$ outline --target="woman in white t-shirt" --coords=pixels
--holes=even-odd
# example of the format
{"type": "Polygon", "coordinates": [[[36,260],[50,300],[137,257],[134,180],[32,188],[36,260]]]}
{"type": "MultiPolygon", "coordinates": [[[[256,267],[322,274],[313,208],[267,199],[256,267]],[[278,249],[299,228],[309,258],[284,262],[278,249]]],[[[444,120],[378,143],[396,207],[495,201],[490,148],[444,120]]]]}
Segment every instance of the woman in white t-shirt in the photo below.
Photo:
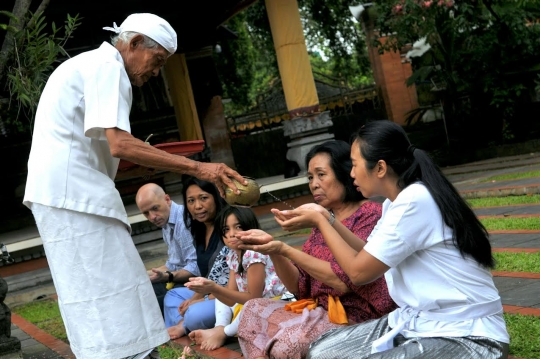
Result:
{"type": "MultiPolygon", "coordinates": [[[[316,226],[322,233],[330,249],[343,269],[356,285],[366,284],[385,274],[391,297],[400,307],[381,319],[336,329],[326,333],[311,345],[307,358],[480,358],[484,359],[507,358],[509,338],[504,320],[501,300],[489,271],[495,265],[487,232],[470,208],[425,152],[412,146],[402,127],[390,121],[373,121],[364,126],[354,135],[351,150],[353,166],[351,173],[358,190],[367,198],[378,196],[385,197],[382,216],[365,244],[354,240],[354,234],[331,216],[324,208],[310,203],[291,211],[272,210],[281,226],[287,230],[316,226]]],[[[257,240],[245,238],[252,243],[243,247],[256,250],[257,240]]]]}

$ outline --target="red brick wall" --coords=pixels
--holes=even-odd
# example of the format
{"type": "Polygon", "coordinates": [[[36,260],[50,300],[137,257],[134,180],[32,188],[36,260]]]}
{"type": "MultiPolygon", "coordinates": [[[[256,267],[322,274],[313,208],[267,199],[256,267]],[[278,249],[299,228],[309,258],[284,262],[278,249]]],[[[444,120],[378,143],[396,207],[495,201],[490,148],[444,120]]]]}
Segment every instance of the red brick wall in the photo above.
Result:
{"type": "MultiPolygon", "coordinates": [[[[370,44],[374,34],[374,30],[371,23],[364,26],[366,33],[366,39],[368,46],[368,51],[375,82],[380,96],[382,96],[388,118],[393,121],[400,124],[404,124],[407,112],[418,107],[418,103],[416,89],[414,85],[407,87],[405,83],[412,73],[412,69],[411,64],[407,61],[403,61],[405,57],[402,58],[400,53],[396,52],[386,52],[379,54],[378,49],[370,44]]],[[[384,42],[386,38],[381,38],[380,41],[384,42]]]]}

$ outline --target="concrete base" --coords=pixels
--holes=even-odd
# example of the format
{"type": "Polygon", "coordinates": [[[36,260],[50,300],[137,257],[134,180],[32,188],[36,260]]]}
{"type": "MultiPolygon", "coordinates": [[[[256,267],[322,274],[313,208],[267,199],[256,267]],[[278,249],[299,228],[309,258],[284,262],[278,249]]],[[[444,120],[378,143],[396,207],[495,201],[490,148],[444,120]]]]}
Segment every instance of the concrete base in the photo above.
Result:
{"type": "Polygon", "coordinates": [[[286,158],[289,160],[297,163],[300,169],[298,176],[302,176],[306,173],[307,169],[305,165],[305,158],[313,146],[324,143],[326,141],[334,139],[334,135],[330,133],[319,134],[300,138],[294,140],[287,144],[289,148],[286,154],[286,158]]]}

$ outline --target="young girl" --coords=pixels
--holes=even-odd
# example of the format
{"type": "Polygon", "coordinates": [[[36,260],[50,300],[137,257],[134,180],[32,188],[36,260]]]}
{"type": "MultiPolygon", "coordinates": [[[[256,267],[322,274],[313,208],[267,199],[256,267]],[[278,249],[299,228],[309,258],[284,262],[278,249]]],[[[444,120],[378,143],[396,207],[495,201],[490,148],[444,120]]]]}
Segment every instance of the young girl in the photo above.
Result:
{"type": "Polygon", "coordinates": [[[269,256],[248,250],[242,250],[238,248],[238,241],[235,236],[238,231],[260,228],[257,218],[251,208],[227,207],[216,217],[216,225],[222,234],[226,245],[230,250],[227,261],[230,271],[228,285],[223,287],[206,278],[192,278],[186,283],[186,287],[198,293],[205,294],[211,294],[216,297],[215,313],[216,321],[214,328],[205,330],[195,330],[188,336],[205,350],[213,350],[222,346],[228,337],[236,335],[241,312],[237,315],[232,323],[233,313],[239,311],[239,306],[254,298],[270,298],[282,295],[286,290],[284,286],[276,274],[273,264],[269,256]]]}

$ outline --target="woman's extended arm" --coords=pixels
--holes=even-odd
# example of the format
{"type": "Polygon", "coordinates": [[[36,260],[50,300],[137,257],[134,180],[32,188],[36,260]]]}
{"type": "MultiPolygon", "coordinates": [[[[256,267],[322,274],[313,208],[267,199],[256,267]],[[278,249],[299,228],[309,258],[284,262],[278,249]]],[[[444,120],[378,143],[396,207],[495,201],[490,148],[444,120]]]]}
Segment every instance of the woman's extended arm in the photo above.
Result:
{"type": "MultiPolygon", "coordinates": [[[[317,227],[321,232],[332,253],[341,267],[355,285],[360,285],[369,283],[375,280],[384,274],[390,268],[379,260],[363,250],[357,251],[351,247],[347,241],[341,237],[340,233],[345,229],[353,235],[346,227],[336,221],[332,226],[326,217],[323,214],[313,209],[297,209],[290,211],[281,211],[279,219],[276,215],[276,220],[285,228],[304,228],[308,225],[317,227]]],[[[355,235],[357,242],[361,242],[355,235]]],[[[361,246],[363,248],[364,244],[362,242],[361,246]]],[[[348,237],[349,241],[353,238],[348,237]]]]}
{"type": "Polygon", "coordinates": [[[283,243],[279,241],[275,241],[271,235],[259,229],[254,229],[252,230],[237,232],[236,236],[241,242],[243,238],[250,238],[250,242],[257,245],[243,245],[238,246],[242,249],[251,250],[264,254],[269,255],[274,265],[276,273],[288,291],[294,294],[298,294],[299,271],[290,261],[279,253],[280,248],[283,243]]]}
{"type": "Polygon", "coordinates": [[[245,292],[240,292],[238,289],[235,278],[235,272],[231,269],[229,276],[229,281],[226,287],[223,287],[208,279],[200,277],[196,278],[191,278],[189,282],[186,283],[186,287],[198,293],[209,293],[226,305],[231,306],[237,303],[243,304],[251,299],[263,297],[262,296],[265,284],[265,265],[262,263],[253,263],[248,267],[247,272],[248,290],[245,292]]]}
{"type": "MultiPolygon", "coordinates": [[[[293,231],[305,228],[310,228],[315,227],[310,222],[299,220],[291,223],[288,219],[292,218],[291,215],[294,211],[280,211],[276,209],[271,210],[274,215],[276,220],[284,230],[293,231]]],[[[364,240],[359,240],[359,238],[338,220],[335,219],[333,226],[342,239],[354,250],[358,252],[362,249],[365,244],[364,240]]],[[[331,218],[330,212],[320,205],[312,204],[306,204],[297,208],[297,210],[313,210],[318,212],[328,220],[331,218]]]]}
{"type": "Polygon", "coordinates": [[[319,259],[301,251],[284,244],[283,255],[291,260],[296,264],[307,272],[311,277],[337,290],[344,292],[348,292],[350,291],[346,284],[334,273],[329,262],[319,259]]]}
{"type": "Polygon", "coordinates": [[[342,282],[332,270],[329,262],[321,260],[294,248],[282,242],[273,240],[273,237],[261,230],[251,230],[237,233],[237,237],[244,242],[249,244],[245,244],[240,247],[243,249],[247,249],[269,255],[273,262],[278,276],[281,279],[287,290],[294,294],[298,293],[299,289],[298,285],[299,275],[298,269],[291,263],[290,259],[314,278],[338,290],[345,292],[349,291],[344,282],[342,282]]]}

